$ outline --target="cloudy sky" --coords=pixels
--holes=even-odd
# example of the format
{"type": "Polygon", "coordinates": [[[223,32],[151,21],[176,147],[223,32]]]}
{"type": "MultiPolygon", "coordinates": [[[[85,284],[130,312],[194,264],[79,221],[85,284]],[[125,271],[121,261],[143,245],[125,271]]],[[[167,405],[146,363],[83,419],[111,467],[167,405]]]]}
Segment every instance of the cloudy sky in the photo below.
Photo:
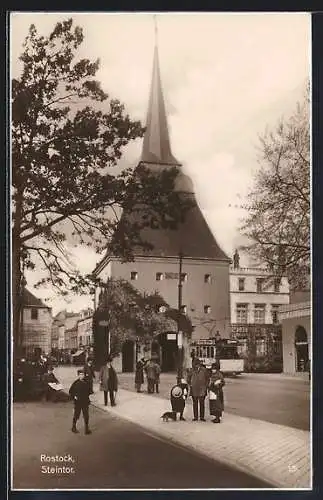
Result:
{"type": "MultiPolygon", "coordinates": [[[[257,167],[256,154],[257,136],[268,126],[273,126],[281,116],[290,114],[301,97],[310,71],[310,15],[306,13],[204,14],[172,14],[157,14],[159,56],[164,93],[168,115],[173,154],[182,162],[187,173],[192,177],[200,206],[219,244],[230,256],[239,242],[238,225],[243,213],[239,206],[243,202],[257,167]]],[[[85,38],[78,55],[92,59],[100,58],[101,66],[97,76],[106,92],[124,102],[130,115],[145,122],[152,66],[155,33],[153,15],[148,13],[124,14],[90,13],[71,13],[61,15],[56,13],[15,13],[11,15],[11,75],[18,78],[21,67],[18,60],[30,24],[34,23],[41,34],[49,34],[56,22],[70,17],[83,28],[85,38]]],[[[52,295],[50,290],[37,290],[37,296],[49,299],[47,303],[57,312],[61,308],[77,310],[89,304],[89,298],[71,298],[68,303],[52,295]]],[[[92,270],[100,257],[80,247],[75,258],[87,273],[92,270]]],[[[138,140],[126,149],[125,160],[135,165],[140,157],[142,143],[138,140]]],[[[33,284],[36,276],[28,275],[28,283],[33,284]]]]}

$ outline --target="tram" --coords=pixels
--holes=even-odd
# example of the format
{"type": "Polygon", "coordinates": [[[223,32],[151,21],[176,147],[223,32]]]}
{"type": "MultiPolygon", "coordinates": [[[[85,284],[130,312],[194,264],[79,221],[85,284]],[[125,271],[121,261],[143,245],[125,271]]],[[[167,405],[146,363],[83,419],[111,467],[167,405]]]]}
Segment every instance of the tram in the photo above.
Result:
{"type": "Polygon", "coordinates": [[[240,375],[244,370],[244,360],[239,356],[237,348],[239,344],[237,340],[225,339],[201,339],[191,344],[192,352],[192,357],[196,357],[200,359],[203,364],[208,368],[211,368],[212,363],[219,362],[220,364],[220,369],[223,374],[235,376],[240,375]]]}

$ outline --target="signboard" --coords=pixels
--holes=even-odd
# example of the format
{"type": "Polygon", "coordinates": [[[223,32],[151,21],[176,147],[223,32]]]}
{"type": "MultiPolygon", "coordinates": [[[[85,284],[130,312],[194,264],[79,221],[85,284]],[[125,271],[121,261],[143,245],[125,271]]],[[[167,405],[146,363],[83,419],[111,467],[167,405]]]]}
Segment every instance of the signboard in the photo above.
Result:
{"type": "Polygon", "coordinates": [[[176,340],[176,333],[168,333],[167,336],[167,340],[176,340]]]}
{"type": "Polygon", "coordinates": [[[105,320],[101,320],[100,322],[99,320],[99,326],[108,327],[109,325],[109,321],[105,320]]]}
{"type": "Polygon", "coordinates": [[[179,277],[179,273],[170,272],[166,272],[165,275],[165,279],[178,279],[179,277]]]}

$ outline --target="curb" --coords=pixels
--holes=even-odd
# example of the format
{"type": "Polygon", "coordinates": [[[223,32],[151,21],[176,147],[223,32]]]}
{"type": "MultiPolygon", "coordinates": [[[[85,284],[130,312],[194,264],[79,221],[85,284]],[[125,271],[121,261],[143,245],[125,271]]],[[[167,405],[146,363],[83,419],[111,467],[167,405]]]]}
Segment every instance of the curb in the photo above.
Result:
{"type": "MultiPolygon", "coordinates": [[[[259,467],[259,459],[252,458],[247,464],[246,454],[239,450],[235,456],[228,444],[229,449],[221,444],[218,452],[217,449],[208,450],[207,447],[203,448],[203,441],[199,445],[191,441],[184,440],[182,435],[174,435],[174,426],[171,425],[170,429],[159,427],[155,421],[150,426],[148,422],[141,423],[136,416],[127,415],[112,407],[105,407],[100,403],[96,401],[91,401],[91,405],[102,412],[103,411],[123,420],[128,421],[153,435],[162,439],[170,444],[195,453],[209,460],[216,461],[260,480],[268,484],[268,487],[260,488],[266,490],[278,489],[303,491],[311,491],[311,486],[307,486],[311,484],[311,479],[308,475],[296,476],[294,481],[290,478],[286,480],[279,473],[279,468],[285,464],[278,464],[276,469],[278,477],[275,477],[275,466],[272,462],[271,457],[269,457],[269,475],[267,472],[266,462],[268,462],[268,457],[264,456],[264,462],[263,467],[259,467]],[[298,484],[306,482],[306,487],[298,484]]],[[[130,393],[132,392],[122,388],[125,393],[130,393]]],[[[66,391],[64,386],[64,393],[66,391]]]]}
{"type": "MultiPolygon", "coordinates": [[[[107,407],[110,409],[105,409],[99,404],[95,402],[91,402],[91,405],[103,412],[107,412],[124,420],[131,422],[142,429],[147,430],[153,435],[164,438],[166,442],[170,441],[172,445],[175,445],[199,455],[202,457],[212,461],[217,461],[223,464],[234,468],[240,471],[272,485],[267,488],[261,488],[261,490],[271,490],[277,488],[284,488],[284,485],[283,485],[264,474],[260,475],[251,468],[242,465],[237,462],[230,460],[226,460],[221,457],[217,458],[207,452],[203,452],[192,445],[188,443],[183,443],[183,441],[169,434],[161,429],[154,429],[137,421],[137,420],[129,416],[124,415],[120,415],[118,411],[113,409],[112,407],[107,407]]],[[[259,489],[257,488],[249,488],[252,489],[259,489]]]]}

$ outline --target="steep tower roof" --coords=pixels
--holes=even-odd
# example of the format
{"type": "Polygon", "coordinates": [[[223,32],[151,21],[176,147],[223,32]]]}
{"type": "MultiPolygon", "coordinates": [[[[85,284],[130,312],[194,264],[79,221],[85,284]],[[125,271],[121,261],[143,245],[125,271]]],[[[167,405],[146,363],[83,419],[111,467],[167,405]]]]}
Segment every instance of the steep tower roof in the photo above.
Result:
{"type": "Polygon", "coordinates": [[[158,48],[156,43],[154,53],[152,79],[151,84],[149,101],[146,122],[146,131],[144,137],[141,161],[148,163],[153,163],[173,165],[179,165],[179,163],[173,155],[171,149],[166,113],[161,81],[159,61],[158,48]]]}
{"type": "MultiPolygon", "coordinates": [[[[176,178],[174,189],[185,196],[189,196],[193,202],[193,206],[186,215],[185,222],[180,224],[177,229],[166,229],[154,227],[147,227],[141,230],[142,239],[148,242],[153,246],[152,250],[145,251],[140,247],[133,249],[134,256],[142,255],[160,257],[177,257],[181,251],[186,257],[201,259],[222,260],[230,262],[229,258],[219,246],[206,221],[200,209],[194,194],[194,187],[191,179],[183,170],[182,166],[172,154],[165,105],[162,88],[159,63],[158,49],[155,45],[152,79],[148,107],[146,129],[144,137],[141,161],[146,167],[154,171],[175,166],[179,168],[179,172],[176,178]]],[[[127,222],[131,224],[142,218],[138,211],[129,213],[123,212],[119,228],[119,236],[123,234],[123,223],[127,222]]],[[[107,254],[97,266],[94,272],[100,272],[111,255],[107,254]]]]}

